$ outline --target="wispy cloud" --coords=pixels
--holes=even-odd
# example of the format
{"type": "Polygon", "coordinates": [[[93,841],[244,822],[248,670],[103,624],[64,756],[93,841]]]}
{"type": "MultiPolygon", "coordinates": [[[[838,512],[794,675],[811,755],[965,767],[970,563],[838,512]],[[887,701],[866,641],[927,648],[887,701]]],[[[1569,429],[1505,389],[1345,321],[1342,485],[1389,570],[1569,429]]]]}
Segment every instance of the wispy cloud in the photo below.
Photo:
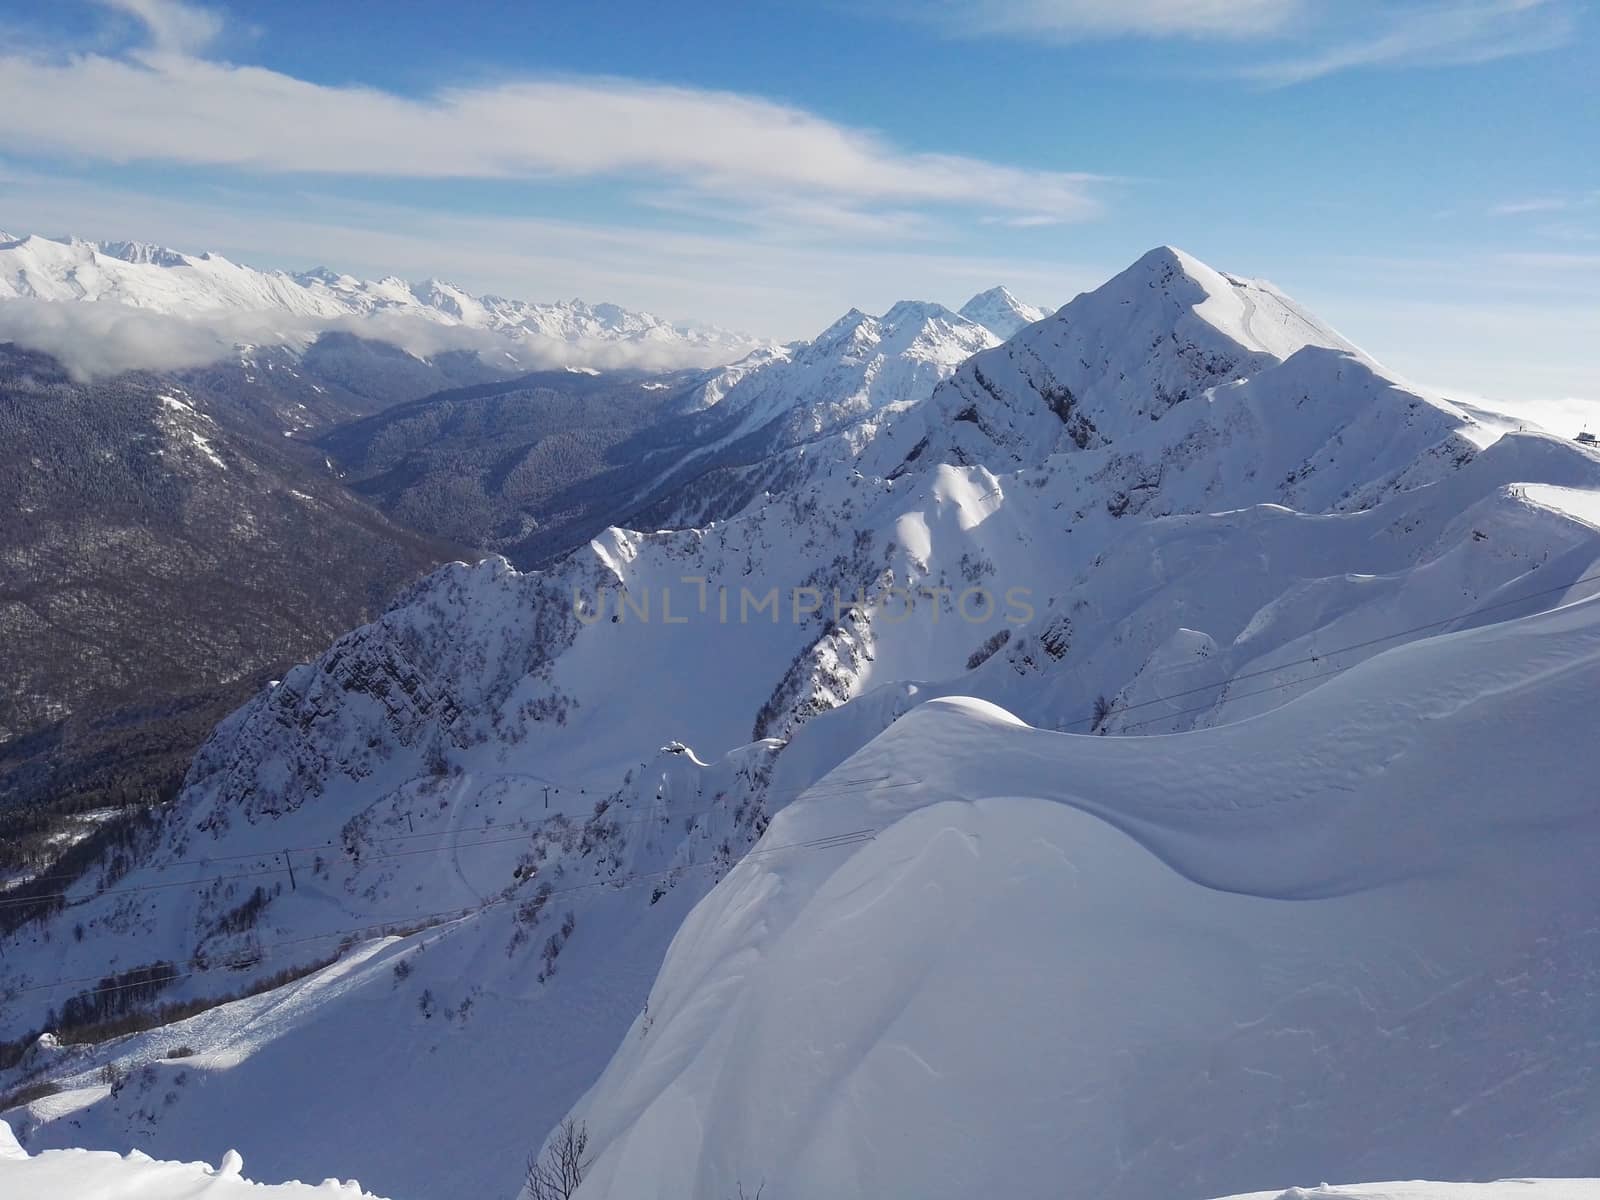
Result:
{"type": "Polygon", "coordinates": [[[1437,67],[1471,65],[1550,50],[1566,44],[1574,29],[1572,10],[1566,0],[1407,0],[1378,4],[1351,3],[1334,10],[1306,33],[1313,48],[1242,67],[1239,76],[1271,86],[1294,85],[1353,68],[1437,67]]]}
{"type": "Polygon", "coordinates": [[[1125,36],[1232,38],[1258,36],[1281,29],[1301,14],[1307,0],[935,0],[897,8],[900,15],[933,22],[950,33],[962,35],[1044,35],[1068,41],[1125,36]]]}
{"type": "Polygon", "coordinates": [[[1551,253],[1531,252],[1516,252],[1498,255],[1498,260],[1506,264],[1521,267],[1562,271],[1578,271],[1591,272],[1600,271],[1600,254],[1551,253]]]}
{"type": "Polygon", "coordinates": [[[96,0],[105,8],[125,14],[139,23],[146,31],[151,48],[158,53],[195,53],[211,45],[221,35],[224,25],[221,16],[215,11],[179,0],[96,0]]]}
{"type": "Polygon", "coordinates": [[[1494,216],[1514,216],[1532,214],[1543,214],[1565,211],[1571,207],[1571,200],[1560,197],[1547,197],[1499,203],[1491,207],[1489,213],[1494,216]]]}
{"type": "Polygon", "coordinates": [[[1087,219],[1098,211],[1092,175],[1023,168],[962,155],[905,151],[872,131],[839,124],[794,106],[742,94],[603,78],[529,79],[451,88],[416,98],[370,87],[324,85],[273,70],[201,58],[195,52],[218,33],[205,10],[164,0],[104,0],[146,22],[151,46],[120,54],[0,54],[0,148],[89,161],[223,167],[247,171],[372,177],[530,179],[640,178],[726,199],[749,198],[760,206],[779,193],[848,219],[880,206],[913,206],[1046,215],[1059,220],[1087,219]]]}
{"type": "Polygon", "coordinates": [[[1600,190],[1585,192],[1543,195],[1504,202],[1491,206],[1489,215],[1511,217],[1529,215],[1541,216],[1558,213],[1568,213],[1600,207],[1600,190]]]}
{"type": "Polygon", "coordinates": [[[1049,214],[1023,214],[1008,216],[988,216],[981,219],[983,224],[996,225],[1020,229],[1045,227],[1061,223],[1059,219],[1049,214]]]}
{"type": "Polygon", "coordinates": [[[1012,36],[1068,42],[1113,38],[1176,39],[1260,43],[1265,58],[1226,64],[1227,73],[1270,86],[1289,85],[1356,68],[1462,65],[1535,52],[1563,45],[1572,33],[1574,0],[940,0],[912,5],[901,0],[877,0],[877,11],[928,24],[956,37],[1012,36]]]}
{"type": "Polygon", "coordinates": [[[689,188],[652,188],[637,195],[638,202],[655,210],[749,228],[776,242],[843,241],[860,240],[870,242],[935,239],[948,234],[948,223],[939,221],[924,211],[904,208],[870,208],[821,197],[799,197],[776,192],[765,194],[751,192],[731,202],[689,188]]]}

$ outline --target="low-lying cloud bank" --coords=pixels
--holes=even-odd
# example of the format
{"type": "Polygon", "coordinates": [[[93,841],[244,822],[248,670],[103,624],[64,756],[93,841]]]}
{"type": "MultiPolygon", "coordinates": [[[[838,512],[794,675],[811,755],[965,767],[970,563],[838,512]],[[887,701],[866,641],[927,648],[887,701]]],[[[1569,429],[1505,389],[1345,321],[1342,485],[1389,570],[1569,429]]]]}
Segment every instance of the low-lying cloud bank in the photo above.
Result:
{"type": "Polygon", "coordinates": [[[302,351],[327,332],[340,332],[393,345],[423,360],[450,351],[476,352],[487,365],[513,372],[574,366],[607,369],[669,370],[719,365],[728,355],[708,346],[592,339],[571,342],[529,333],[506,334],[391,313],[321,319],[270,312],[183,316],[163,314],[114,303],[62,303],[23,298],[0,300],[0,341],[53,356],[75,380],[86,381],[138,370],[173,371],[208,365],[235,356],[243,346],[283,346],[302,351]]]}

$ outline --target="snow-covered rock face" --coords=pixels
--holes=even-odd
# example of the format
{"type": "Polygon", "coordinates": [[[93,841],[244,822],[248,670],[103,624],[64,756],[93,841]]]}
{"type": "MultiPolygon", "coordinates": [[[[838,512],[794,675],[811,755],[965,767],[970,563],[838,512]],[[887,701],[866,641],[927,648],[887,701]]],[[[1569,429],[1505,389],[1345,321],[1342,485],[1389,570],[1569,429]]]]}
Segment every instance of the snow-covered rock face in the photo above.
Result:
{"type": "MultiPolygon", "coordinates": [[[[310,1174],[349,1170],[389,1191],[513,1187],[528,1148],[510,1126],[543,1133],[574,1103],[600,1157],[582,1196],[792,1196],[1052,1194],[1066,1178],[1102,1196],[1208,1195],[1281,1179],[1579,1169],[1598,1113],[1547,1097],[1599,1095],[1580,1049],[1596,959],[1569,915],[1593,913],[1592,759],[1579,696],[1600,660],[1593,602],[1600,565],[1600,454],[1539,434],[1509,433],[1398,382],[1275,292],[1164,249],[1007,342],[932,304],[847,316],[818,340],[751,363],[705,404],[764,420],[865,393],[862,414],[778,454],[804,482],[707,528],[608,532],[546,572],[519,574],[498,561],[444,569],[225,722],[202,753],[152,852],[112,889],[74,884],[71,907],[8,942],[0,979],[21,988],[164,960],[230,965],[227,985],[318,962],[351,929],[368,939],[325,972],[63,1066],[73,1099],[30,1107],[30,1146],[142,1134],[173,1155],[218,1132],[207,1107],[183,1101],[148,1123],[149,1099],[94,1084],[106,1057],[153,1065],[179,1038],[217,1056],[208,1094],[284,1098],[250,1105],[255,1136],[310,1174]],[[404,1124],[373,1122],[347,1140],[337,1114],[385,1079],[369,1029],[422,1031],[418,1092],[462,1098],[427,1110],[432,1131],[474,1164],[470,1177],[427,1163],[404,1124]],[[873,384],[919,354],[930,395],[877,405],[873,384]],[[293,1074],[307,1054],[348,1064],[312,1103],[293,1074]],[[845,389],[791,391],[772,382],[804,361],[845,389]],[[1542,1019],[1552,1052],[1522,1071],[1515,1038],[1542,1019]],[[194,859],[259,869],[262,880],[212,881],[194,859]],[[1496,807],[1545,761],[1538,800],[1496,807]],[[1168,739],[1066,738],[1061,732],[1187,733],[1168,739]],[[1430,1059],[1435,1015],[1451,1047],[1489,1047],[1430,1059]],[[1477,987],[1550,972],[1559,988],[1477,987]],[[1351,1085],[1326,1091],[1327,1063],[1348,1063],[1351,1085]],[[584,890],[531,909],[543,884],[584,890]]],[[[0,1036],[30,1033],[62,994],[15,991],[0,1036]]],[[[168,995],[216,994],[217,974],[197,972],[168,995]]]]}
{"type": "Polygon", "coordinates": [[[144,243],[55,240],[35,235],[20,239],[0,239],[0,299],[23,298],[60,302],[113,302],[159,313],[190,317],[272,313],[304,320],[405,316],[440,324],[571,344],[620,343],[679,350],[703,364],[734,360],[761,345],[757,340],[723,330],[674,324],[653,315],[579,301],[536,303],[493,296],[476,297],[455,285],[436,280],[413,284],[391,277],[369,282],[321,268],[298,274],[256,270],[211,253],[192,255],[144,243]]]}
{"type": "Polygon", "coordinates": [[[1023,328],[1044,318],[1049,311],[1021,302],[1005,286],[998,286],[974,296],[959,310],[960,315],[988,329],[999,339],[1008,340],[1023,328]]]}

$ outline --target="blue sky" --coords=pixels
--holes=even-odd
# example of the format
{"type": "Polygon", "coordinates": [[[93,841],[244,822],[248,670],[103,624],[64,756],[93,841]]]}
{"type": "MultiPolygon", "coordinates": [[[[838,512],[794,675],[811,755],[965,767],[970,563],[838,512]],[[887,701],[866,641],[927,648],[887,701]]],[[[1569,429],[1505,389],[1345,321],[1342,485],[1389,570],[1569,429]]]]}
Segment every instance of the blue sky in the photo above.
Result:
{"type": "Polygon", "coordinates": [[[1165,241],[1229,271],[1270,278],[1392,366],[1422,381],[1492,396],[1600,400],[1600,70],[1600,30],[1582,0],[843,0],[581,4],[521,2],[189,4],[149,0],[0,3],[0,230],[148,239],[264,265],[452,278],[472,288],[540,300],[576,294],[783,337],[810,336],[851,305],[879,311],[901,296],[957,302],[1001,280],[1034,303],[1057,305],[1165,241]]]}

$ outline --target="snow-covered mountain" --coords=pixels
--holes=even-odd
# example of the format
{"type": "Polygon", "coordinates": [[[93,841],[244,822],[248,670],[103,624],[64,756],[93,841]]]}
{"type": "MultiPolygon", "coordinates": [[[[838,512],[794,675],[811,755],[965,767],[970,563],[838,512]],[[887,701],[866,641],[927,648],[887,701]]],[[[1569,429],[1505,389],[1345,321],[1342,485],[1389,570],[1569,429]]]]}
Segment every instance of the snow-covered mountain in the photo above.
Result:
{"type": "Polygon", "coordinates": [[[1250,378],[1309,347],[1360,356],[1355,348],[1266,283],[1225,275],[1170,247],[1160,247],[1096,290],[1082,295],[997,349],[972,358],[903,429],[909,436],[888,440],[878,453],[916,452],[938,462],[983,463],[999,470],[1039,462],[1058,450],[1114,447],[1139,439],[1172,440],[1164,430],[1152,434],[1146,429],[1172,412],[1211,411],[1211,403],[1177,409],[1185,400],[1204,399],[1210,388],[1250,378]]]}
{"type": "MultiPolygon", "coordinates": [[[[808,444],[806,481],[703,528],[606,532],[544,572],[517,573],[498,560],[446,568],[227,719],[195,761],[182,795],[134,859],[70,880],[6,938],[0,1037],[28,1039],[0,1086],[49,1082],[62,1089],[7,1115],[29,1147],[140,1144],[186,1158],[231,1141],[271,1176],[351,1174],[395,1195],[515,1190],[526,1149],[570,1111],[597,1155],[580,1197],[888,1195],[1054,1194],[1068,1178],[1099,1197],[1203,1196],[1287,1179],[1581,1172],[1598,1160],[1587,1014],[1596,1002],[1594,754],[1584,727],[1600,636],[1600,454],[1460,407],[1399,381],[1276,292],[1164,248],[1000,346],[980,349],[923,400],[872,406],[808,444]],[[97,1048],[31,1039],[54,1018],[121,1019],[94,996],[133,994],[135,1007],[251,992],[284,971],[298,980],[97,1048]],[[396,1102],[379,1114],[354,1101],[380,1088],[396,1102]],[[308,1088],[304,1063],[339,1063],[308,1088]]],[[[905,341],[884,335],[889,316],[842,322],[834,346],[911,345],[926,331],[976,328],[920,305],[905,341]]],[[[749,370],[704,407],[713,413],[762,372],[798,361],[793,349],[749,370]]]]}
{"type": "Polygon", "coordinates": [[[1022,302],[1004,286],[997,286],[974,296],[959,310],[960,315],[986,328],[1002,341],[1010,338],[1023,328],[1048,316],[1048,311],[1022,302]]]}
{"type": "Polygon", "coordinates": [[[0,300],[20,298],[57,302],[112,302],[150,312],[190,318],[272,313],[300,323],[353,318],[414,318],[439,325],[578,346],[623,345],[677,352],[679,366],[695,358],[703,365],[731,361],[763,345],[758,340],[716,328],[669,322],[659,317],[606,304],[591,305],[579,300],[542,303],[471,294],[456,285],[433,279],[414,284],[391,276],[371,282],[321,268],[298,274],[253,269],[212,253],[189,254],[140,242],[94,242],[71,238],[55,239],[37,236],[0,239],[0,300]]]}

